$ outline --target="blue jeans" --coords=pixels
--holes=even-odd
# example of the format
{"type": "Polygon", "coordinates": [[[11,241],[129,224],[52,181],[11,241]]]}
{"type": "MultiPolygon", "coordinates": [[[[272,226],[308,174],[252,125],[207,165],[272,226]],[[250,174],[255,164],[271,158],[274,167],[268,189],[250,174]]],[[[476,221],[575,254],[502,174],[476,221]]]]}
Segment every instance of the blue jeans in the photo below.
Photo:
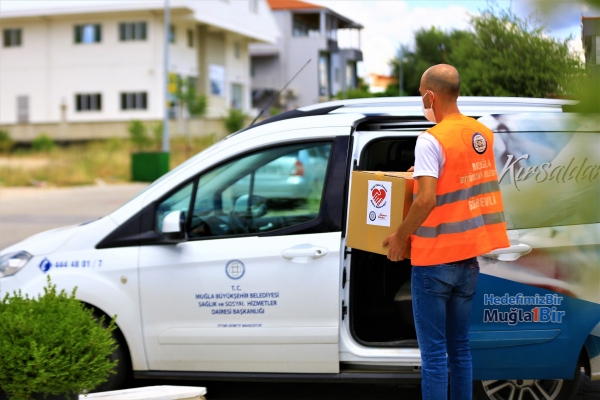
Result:
{"type": "Polygon", "coordinates": [[[450,394],[452,400],[472,400],[472,367],[468,333],[469,329],[472,300],[476,289],[479,271],[479,266],[476,258],[453,263],[422,267],[412,266],[412,296],[415,324],[422,361],[422,400],[443,400],[448,398],[448,368],[450,371],[450,394]]]}

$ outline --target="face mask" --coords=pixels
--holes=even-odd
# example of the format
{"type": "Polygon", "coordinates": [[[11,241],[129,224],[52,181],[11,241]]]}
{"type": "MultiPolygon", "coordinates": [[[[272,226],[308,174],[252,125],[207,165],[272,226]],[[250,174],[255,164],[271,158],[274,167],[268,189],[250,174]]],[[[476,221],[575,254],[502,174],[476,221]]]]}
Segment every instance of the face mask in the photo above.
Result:
{"type": "MultiPolygon", "coordinates": [[[[424,102],[422,105],[422,111],[426,119],[430,121],[430,122],[437,123],[433,109],[433,99],[431,102],[431,108],[426,109],[424,106],[424,102]]],[[[426,94],[422,96],[422,100],[423,98],[427,93],[426,94]]]]}

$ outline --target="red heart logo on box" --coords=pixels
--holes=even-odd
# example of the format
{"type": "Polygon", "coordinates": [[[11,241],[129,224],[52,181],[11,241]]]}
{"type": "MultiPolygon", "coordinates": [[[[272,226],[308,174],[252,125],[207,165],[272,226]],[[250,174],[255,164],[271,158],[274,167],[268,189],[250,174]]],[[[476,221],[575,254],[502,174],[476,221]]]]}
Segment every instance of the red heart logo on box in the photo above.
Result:
{"type": "Polygon", "coordinates": [[[386,196],[386,194],[385,190],[381,189],[373,189],[372,192],[372,197],[377,206],[380,206],[383,202],[386,196]]]}

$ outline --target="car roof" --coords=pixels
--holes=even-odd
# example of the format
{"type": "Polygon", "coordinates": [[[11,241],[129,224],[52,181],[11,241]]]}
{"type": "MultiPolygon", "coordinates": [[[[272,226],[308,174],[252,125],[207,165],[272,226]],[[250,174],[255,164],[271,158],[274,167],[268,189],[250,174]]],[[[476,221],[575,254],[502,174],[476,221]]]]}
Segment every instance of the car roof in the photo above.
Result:
{"type": "MultiPolygon", "coordinates": [[[[327,112],[332,114],[343,113],[358,113],[366,115],[409,116],[422,116],[422,101],[420,96],[412,96],[408,97],[393,97],[341,100],[321,103],[297,109],[304,112],[314,112],[318,110],[325,110],[335,107],[335,109],[327,112]]],[[[458,100],[458,106],[463,114],[468,115],[475,113],[476,115],[521,112],[562,112],[562,106],[576,104],[576,101],[559,99],[524,98],[516,97],[482,97],[460,96],[458,100]]]]}
{"type": "MultiPolygon", "coordinates": [[[[420,120],[425,121],[422,111],[422,102],[420,96],[411,96],[409,97],[386,97],[340,100],[320,103],[284,112],[243,129],[233,135],[264,125],[271,124],[281,121],[305,117],[347,114],[353,114],[361,117],[407,117],[414,121],[420,120]]],[[[502,114],[544,112],[561,113],[563,105],[573,105],[578,103],[577,101],[560,99],[550,99],[511,97],[478,97],[460,96],[457,101],[461,113],[473,117],[479,117],[490,114],[495,115],[502,114]]]]}

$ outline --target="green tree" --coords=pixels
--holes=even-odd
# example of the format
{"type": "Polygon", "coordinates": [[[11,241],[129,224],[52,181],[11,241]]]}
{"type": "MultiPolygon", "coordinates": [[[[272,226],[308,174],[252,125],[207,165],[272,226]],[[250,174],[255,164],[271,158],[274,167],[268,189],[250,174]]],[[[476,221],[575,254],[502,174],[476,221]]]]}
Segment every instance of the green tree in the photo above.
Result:
{"type": "Polygon", "coordinates": [[[142,121],[136,120],[132,120],[128,125],[129,138],[135,147],[140,151],[152,145],[153,140],[149,136],[147,132],[147,128],[142,121]]]}
{"type": "Polygon", "coordinates": [[[562,41],[549,37],[544,26],[538,21],[532,19],[522,20],[509,10],[499,10],[491,8],[479,15],[471,18],[471,25],[475,33],[465,36],[453,53],[452,58],[461,75],[461,91],[462,95],[492,96],[549,97],[567,95],[568,82],[583,72],[581,63],[577,56],[569,51],[567,38],[562,41]]]}
{"type": "MultiPolygon", "coordinates": [[[[448,33],[434,27],[429,29],[421,28],[415,32],[415,51],[411,51],[407,45],[401,45],[396,56],[391,62],[393,77],[399,77],[399,71],[400,59],[402,62],[402,68],[404,81],[403,86],[405,95],[420,95],[418,90],[421,77],[425,70],[434,65],[441,63],[451,63],[451,56],[454,50],[470,33],[463,31],[455,30],[448,33]]],[[[399,89],[397,84],[387,90],[388,95],[399,95],[399,89]]]]}
{"type": "Polygon", "coordinates": [[[191,117],[199,117],[205,116],[208,105],[207,97],[202,95],[197,94],[195,86],[195,79],[191,78],[183,78],[178,75],[177,82],[177,90],[175,96],[180,106],[180,110],[185,106],[186,106],[191,117]]]}
{"type": "Polygon", "coordinates": [[[410,50],[405,46],[401,46],[396,57],[391,62],[394,76],[398,76],[400,59],[402,61],[405,92],[410,95],[419,95],[418,89],[423,72],[431,66],[445,62],[453,65],[458,69],[461,76],[461,94],[475,96],[510,96],[533,97],[563,96],[568,94],[569,81],[578,77],[582,72],[581,64],[576,55],[569,52],[568,39],[562,41],[549,37],[544,26],[538,21],[531,19],[521,19],[509,10],[500,9],[493,4],[479,15],[471,17],[470,23],[472,31],[454,30],[448,33],[435,28],[417,30],[415,34],[415,51],[410,50]]]}

